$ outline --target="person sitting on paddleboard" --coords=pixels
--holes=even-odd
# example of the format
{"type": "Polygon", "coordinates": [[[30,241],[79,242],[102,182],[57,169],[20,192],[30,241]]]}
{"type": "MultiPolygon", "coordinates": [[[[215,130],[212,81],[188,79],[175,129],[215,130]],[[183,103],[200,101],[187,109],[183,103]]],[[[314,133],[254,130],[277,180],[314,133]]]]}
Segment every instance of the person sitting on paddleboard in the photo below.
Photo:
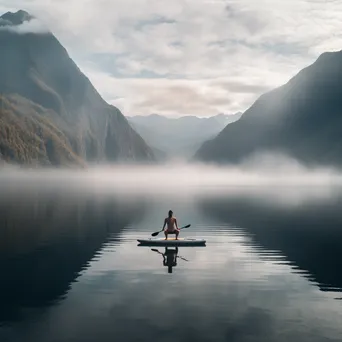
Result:
{"type": "Polygon", "coordinates": [[[177,220],[174,216],[173,218],[173,214],[172,210],[169,210],[167,219],[166,217],[164,221],[163,229],[167,226],[166,230],[164,230],[165,238],[166,241],[168,237],[168,234],[175,234],[176,236],[176,240],[178,240],[179,231],[177,220]]]}

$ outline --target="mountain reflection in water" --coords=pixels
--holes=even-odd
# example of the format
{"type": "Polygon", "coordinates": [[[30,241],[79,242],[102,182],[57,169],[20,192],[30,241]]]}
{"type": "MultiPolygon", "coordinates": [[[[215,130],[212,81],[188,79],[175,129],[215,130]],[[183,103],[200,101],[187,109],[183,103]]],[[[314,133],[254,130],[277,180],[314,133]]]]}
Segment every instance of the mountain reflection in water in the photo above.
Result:
{"type": "Polygon", "coordinates": [[[87,266],[90,260],[95,257],[97,252],[109,241],[113,243],[120,240],[120,234],[124,227],[143,215],[144,209],[142,203],[126,202],[114,196],[109,196],[99,199],[92,196],[80,196],[67,194],[54,196],[42,191],[35,194],[29,193],[16,193],[0,197],[0,218],[1,222],[0,237],[0,267],[1,271],[0,294],[0,322],[21,319],[25,313],[24,309],[44,307],[53,304],[63,298],[70,288],[70,286],[87,266]]]}
{"type": "MultiPolygon", "coordinates": [[[[266,192],[254,190],[250,192],[228,194],[200,200],[200,208],[207,214],[229,224],[236,229],[241,229],[253,240],[254,245],[259,245],[263,252],[279,250],[286,258],[288,263],[292,265],[294,272],[299,272],[315,283],[323,291],[342,292],[342,275],[340,271],[342,266],[342,251],[341,247],[342,235],[342,217],[341,213],[342,201],[342,193],[337,189],[331,197],[321,196],[308,196],[304,199],[297,200],[293,199],[284,200],[289,189],[278,188],[272,192],[277,192],[277,197],[269,196],[266,192]]],[[[294,191],[300,193],[301,188],[294,191]]]]}

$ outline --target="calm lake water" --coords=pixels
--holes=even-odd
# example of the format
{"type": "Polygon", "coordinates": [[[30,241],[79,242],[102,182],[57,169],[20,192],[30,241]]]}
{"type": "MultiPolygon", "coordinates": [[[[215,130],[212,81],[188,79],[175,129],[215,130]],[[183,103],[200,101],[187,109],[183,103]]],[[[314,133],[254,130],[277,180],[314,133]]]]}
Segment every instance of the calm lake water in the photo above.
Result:
{"type": "Polygon", "coordinates": [[[0,176],[1,193],[0,198],[0,341],[20,342],[71,341],[240,341],[342,341],[342,192],[339,187],[330,185],[272,185],[222,186],[216,185],[166,188],[160,185],[135,191],[129,183],[109,185],[99,177],[69,176],[63,173],[50,179],[38,176],[0,176]],[[177,264],[170,270],[163,263],[164,248],[139,247],[136,238],[144,238],[160,228],[169,209],[173,209],[180,225],[192,224],[191,228],[182,231],[182,236],[206,238],[206,247],[184,247],[167,252],[177,254],[177,264]]]}

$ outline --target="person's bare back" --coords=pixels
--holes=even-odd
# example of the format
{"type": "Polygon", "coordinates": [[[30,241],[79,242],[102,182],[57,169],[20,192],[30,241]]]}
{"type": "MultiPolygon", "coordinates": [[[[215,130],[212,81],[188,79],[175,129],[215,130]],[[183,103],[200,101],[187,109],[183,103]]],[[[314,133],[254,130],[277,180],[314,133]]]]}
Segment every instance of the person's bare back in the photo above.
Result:
{"type": "Polygon", "coordinates": [[[169,214],[169,215],[164,221],[163,230],[167,225],[167,229],[164,231],[165,235],[165,239],[167,239],[168,234],[176,234],[176,241],[178,238],[179,232],[177,219],[174,216],[173,218],[173,213],[170,209],[169,214]]]}
{"type": "Polygon", "coordinates": [[[167,231],[169,232],[173,232],[177,227],[176,226],[177,219],[174,217],[168,217],[166,218],[165,219],[165,223],[167,227],[167,231]]]}

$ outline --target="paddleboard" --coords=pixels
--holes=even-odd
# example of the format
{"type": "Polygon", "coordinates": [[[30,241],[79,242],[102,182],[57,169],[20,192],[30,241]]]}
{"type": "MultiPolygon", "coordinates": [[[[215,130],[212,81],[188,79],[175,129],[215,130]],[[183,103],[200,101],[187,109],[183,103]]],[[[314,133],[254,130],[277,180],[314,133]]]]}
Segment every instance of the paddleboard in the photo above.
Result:
{"type": "Polygon", "coordinates": [[[202,239],[188,238],[180,238],[177,240],[174,238],[168,238],[166,241],[165,238],[149,238],[147,239],[140,239],[136,240],[142,245],[151,246],[201,246],[205,245],[206,241],[206,240],[202,239]]]}

